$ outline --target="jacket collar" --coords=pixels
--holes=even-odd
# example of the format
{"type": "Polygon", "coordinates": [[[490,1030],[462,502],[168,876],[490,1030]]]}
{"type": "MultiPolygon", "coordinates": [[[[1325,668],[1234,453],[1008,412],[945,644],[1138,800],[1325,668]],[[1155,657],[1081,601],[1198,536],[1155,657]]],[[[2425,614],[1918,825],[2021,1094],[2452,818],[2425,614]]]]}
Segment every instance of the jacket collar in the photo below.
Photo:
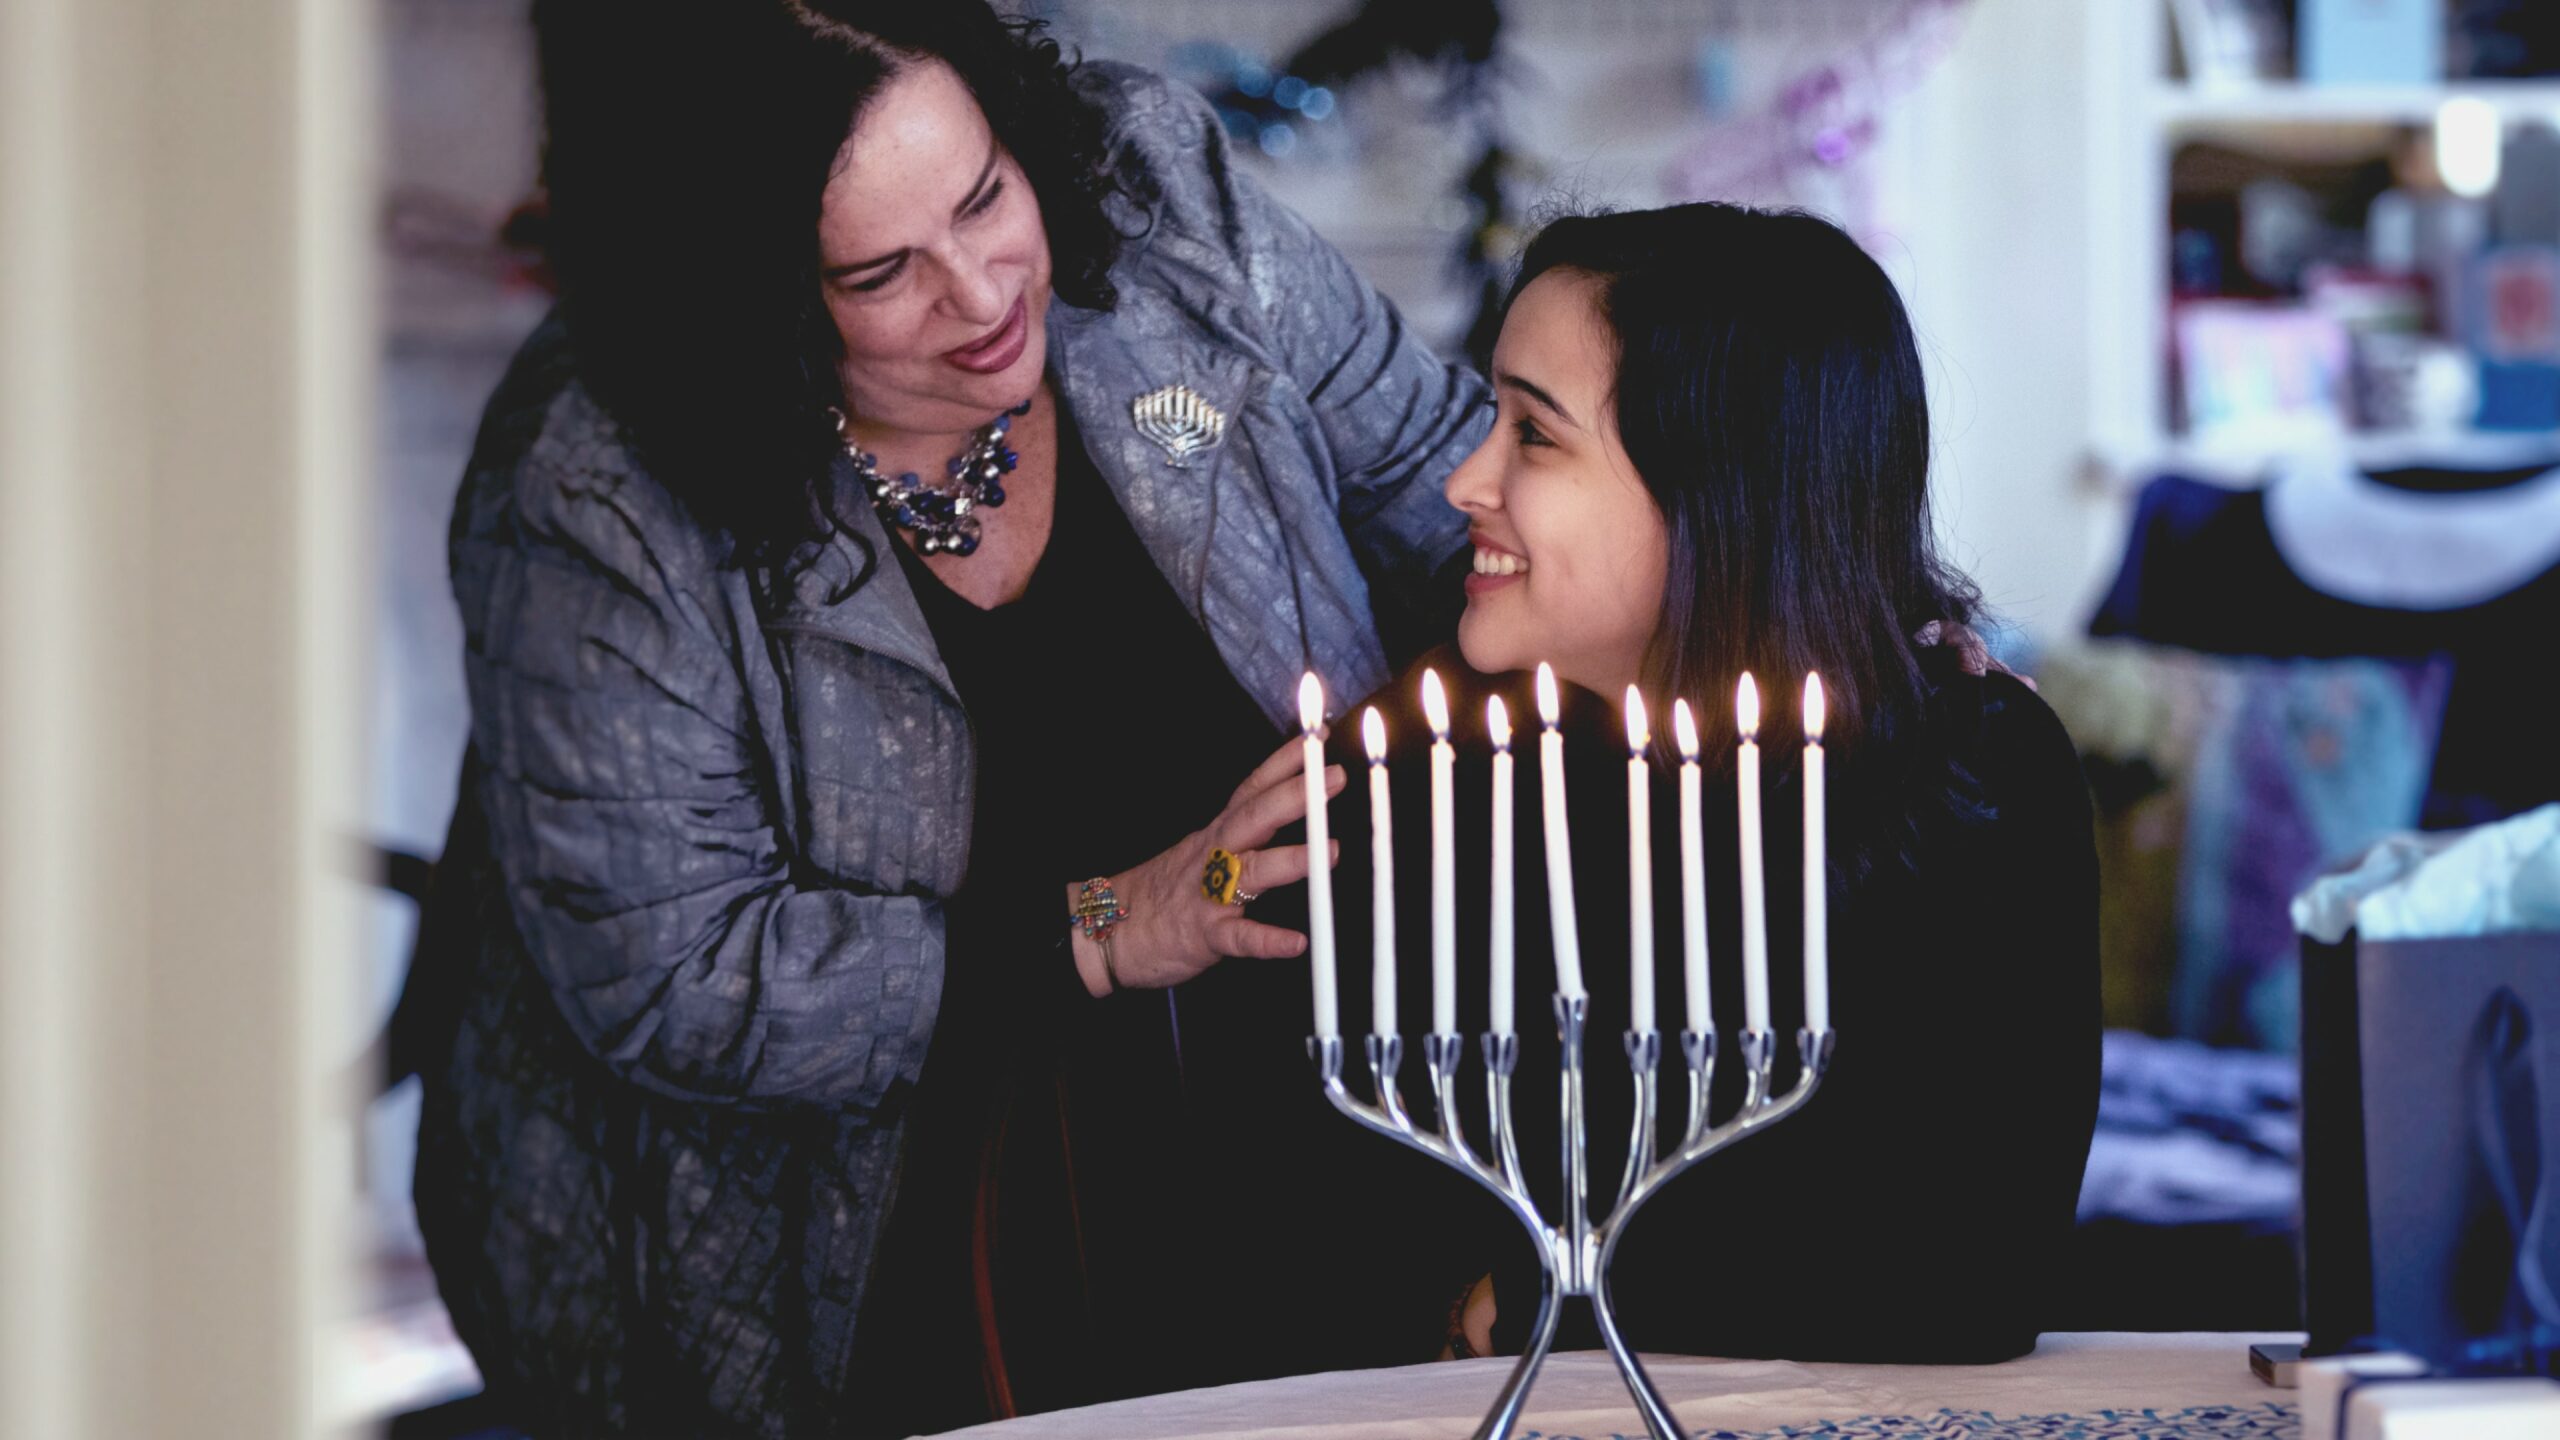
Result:
{"type": "MultiPolygon", "coordinates": [[[[1241,433],[1245,410],[1269,378],[1252,360],[1203,336],[1196,322],[1149,289],[1130,285],[1111,312],[1092,312],[1053,302],[1049,316],[1048,374],[1096,469],[1186,609],[1203,625],[1246,693],[1283,724],[1290,724],[1297,675],[1309,661],[1284,525],[1260,483],[1241,433]],[[1138,430],[1132,409],[1137,398],[1176,383],[1190,387],[1227,419],[1218,442],[1181,463],[1138,430]]],[[[912,666],[957,698],[922,610],[890,545],[896,544],[862,492],[846,459],[832,470],[838,533],[794,557],[779,590],[774,625],[820,633],[912,666]]]]}
{"type": "Polygon", "coordinates": [[[1096,471],[1119,500],[1133,528],[1188,611],[1205,629],[1237,682],[1274,719],[1292,725],[1295,685],[1308,657],[1291,548],[1261,471],[1248,418],[1271,377],[1246,355],[1215,342],[1193,318],[1152,287],[1129,286],[1114,311],[1103,313],[1052,307],[1050,371],[1096,471]],[[1139,429],[1134,408],[1141,398],[1175,385],[1188,387],[1225,419],[1215,444],[1180,459],[1139,429]]]}

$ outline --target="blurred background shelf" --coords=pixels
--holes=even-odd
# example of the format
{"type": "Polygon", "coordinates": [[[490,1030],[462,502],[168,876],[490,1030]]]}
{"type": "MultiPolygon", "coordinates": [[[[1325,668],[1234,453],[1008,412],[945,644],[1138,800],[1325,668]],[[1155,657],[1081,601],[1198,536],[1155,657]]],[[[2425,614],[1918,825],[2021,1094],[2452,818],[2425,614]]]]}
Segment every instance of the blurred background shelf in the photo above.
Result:
{"type": "Polygon", "coordinates": [[[2447,100],[2468,99],[2484,102],[2506,119],[2560,120],[2560,81],[2541,79],[2447,81],[2431,85],[2322,85],[2291,81],[2232,83],[2169,81],[2157,85],[2150,94],[2150,109],[2157,123],[2175,127],[2201,125],[2337,123],[2432,123],[2447,100]]]}

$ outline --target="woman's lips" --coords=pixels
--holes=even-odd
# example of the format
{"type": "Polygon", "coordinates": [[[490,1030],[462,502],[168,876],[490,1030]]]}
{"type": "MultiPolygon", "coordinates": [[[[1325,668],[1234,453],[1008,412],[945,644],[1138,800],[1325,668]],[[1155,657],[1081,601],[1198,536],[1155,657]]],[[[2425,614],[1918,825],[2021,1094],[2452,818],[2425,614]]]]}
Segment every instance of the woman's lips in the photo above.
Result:
{"type": "Polygon", "coordinates": [[[1020,358],[1027,340],[1027,307],[1024,299],[1018,298],[1006,318],[992,333],[969,345],[947,352],[944,358],[955,367],[974,373],[989,374],[1006,370],[1020,358]]]}

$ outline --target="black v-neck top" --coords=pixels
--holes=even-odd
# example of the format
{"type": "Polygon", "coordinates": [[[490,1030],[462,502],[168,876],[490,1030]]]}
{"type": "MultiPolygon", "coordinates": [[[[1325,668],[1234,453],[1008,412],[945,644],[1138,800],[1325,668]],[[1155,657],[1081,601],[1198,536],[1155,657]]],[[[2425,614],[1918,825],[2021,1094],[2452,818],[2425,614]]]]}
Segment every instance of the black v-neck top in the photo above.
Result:
{"type": "Polygon", "coordinates": [[[1332,1357],[1292,1358],[1290,1336],[1311,1327],[1250,1303],[1239,1241],[1292,1228],[1284,1213],[1247,1219],[1273,1190],[1252,1177],[1291,1148],[1269,1112],[1289,1112],[1285,1133],[1339,1139],[1305,1113],[1320,1102],[1303,1057],[1305,962],[1227,961],[1177,990],[1137,990],[1091,999],[1062,946],[1068,884],[1135,866],[1210,822],[1242,780],[1283,738],[1223,665],[1212,642],[1155,562],[1063,416],[1050,541],[1021,597],[984,609],[954,593],[902,542],[894,547],[970,719],[978,765],[969,876],[950,903],[944,1002],[859,1343],[883,1433],[935,1432],[996,1413],[984,1322],[993,1316],[1011,1408],[1025,1412],[1279,1372],[1332,1357]]]}

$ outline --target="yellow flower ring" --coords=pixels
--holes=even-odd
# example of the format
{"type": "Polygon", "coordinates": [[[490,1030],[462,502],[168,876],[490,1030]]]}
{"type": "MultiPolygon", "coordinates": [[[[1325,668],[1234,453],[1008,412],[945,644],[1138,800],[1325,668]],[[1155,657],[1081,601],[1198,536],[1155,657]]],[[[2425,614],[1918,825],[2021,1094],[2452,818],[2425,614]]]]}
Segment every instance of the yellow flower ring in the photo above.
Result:
{"type": "Polygon", "coordinates": [[[1222,848],[1213,848],[1202,870],[1201,887],[1204,895],[1215,903],[1224,906],[1240,904],[1242,898],[1239,893],[1242,865],[1235,855],[1222,848]]]}

